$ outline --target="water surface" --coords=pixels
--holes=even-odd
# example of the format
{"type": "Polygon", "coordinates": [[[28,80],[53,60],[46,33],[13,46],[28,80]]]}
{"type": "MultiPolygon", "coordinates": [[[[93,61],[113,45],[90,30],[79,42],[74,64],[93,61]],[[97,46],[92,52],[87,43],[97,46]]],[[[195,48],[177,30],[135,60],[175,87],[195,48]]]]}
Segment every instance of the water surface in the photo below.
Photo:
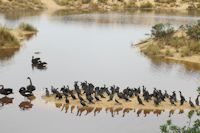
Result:
{"type": "MultiPolygon", "coordinates": [[[[44,87],[49,87],[52,85],[59,87],[65,84],[72,86],[74,81],[82,81],[86,80],[100,86],[106,84],[108,87],[114,84],[120,86],[122,89],[128,86],[132,87],[136,87],[144,85],[151,91],[155,86],[159,89],[171,91],[175,90],[177,91],[181,90],[186,97],[191,96],[196,99],[196,89],[199,85],[200,75],[199,69],[187,68],[183,65],[174,63],[166,63],[149,59],[142,54],[135,48],[130,45],[134,44],[147,37],[145,34],[149,33],[151,26],[157,23],[171,23],[175,26],[179,26],[183,24],[192,24],[200,18],[198,13],[182,13],[144,12],[131,12],[80,14],[71,15],[62,14],[51,16],[44,14],[37,16],[16,17],[12,19],[3,15],[0,16],[0,24],[5,24],[12,27],[16,27],[21,22],[26,22],[35,26],[39,31],[37,35],[24,43],[21,49],[8,56],[3,58],[1,53],[0,64],[0,84],[4,84],[5,86],[14,88],[15,92],[13,96],[13,103],[0,107],[1,127],[1,131],[7,133],[19,131],[22,133],[28,132],[32,133],[43,132],[47,132],[51,133],[58,132],[94,132],[98,133],[107,132],[124,132],[128,133],[135,132],[159,132],[159,125],[165,122],[169,117],[169,112],[167,111],[157,116],[152,112],[144,118],[144,113],[138,117],[137,112],[131,111],[123,117],[122,110],[118,116],[115,112],[114,118],[110,113],[107,113],[103,110],[95,116],[93,112],[85,116],[85,112],[80,116],[76,116],[77,112],[76,107],[73,113],[62,111],[62,105],[56,106],[50,103],[46,103],[40,98],[44,91],[44,87]],[[25,86],[29,83],[26,76],[32,77],[33,83],[37,86],[36,99],[31,101],[32,107],[27,110],[24,110],[18,106],[23,102],[27,103],[27,99],[25,99],[18,94],[18,90],[21,86],[25,86]],[[37,50],[40,52],[39,56],[48,63],[48,69],[44,71],[36,69],[32,70],[31,63],[31,58],[37,50]]],[[[186,115],[176,113],[170,117],[181,126],[186,123],[186,115]]]]}

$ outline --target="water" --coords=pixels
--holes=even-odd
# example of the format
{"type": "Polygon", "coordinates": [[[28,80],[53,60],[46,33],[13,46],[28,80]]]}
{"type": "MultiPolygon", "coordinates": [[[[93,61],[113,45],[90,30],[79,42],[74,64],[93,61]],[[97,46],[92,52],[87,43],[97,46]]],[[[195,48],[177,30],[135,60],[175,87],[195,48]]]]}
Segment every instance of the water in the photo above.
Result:
{"type": "MultiPolygon", "coordinates": [[[[73,113],[61,111],[62,107],[57,109],[54,104],[45,102],[41,97],[44,91],[44,87],[49,87],[52,85],[59,87],[65,84],[72,86],[74,81],[82,81],[86,80],[100,86],[105,84],[108,86],[115,84],[121,87],[122,89],[128,86],[133,87],[144,85],[151,91],[154,87],[171,92],[174,90],[178,91],[181,90],[186,97],[192,96],[194,100],[197,94],[195,89],[199,86],[200,76],[199,68],[193,70],[193,67],[174,63],[168,63],[152,60],[142,54],[135,48],[130,46],[148,37],[145,34],[149,33],[151,26],[157,23],[171,23],[175,26],[179,26],[183,24],[190,24],[196,22],[199,18],[199,13],[180,13],[146,12],[134,11],[136,12],[101,13],[68,15],[61,13],[51,16],[44,14],[28,17],[10,17],[0,16],[0,24],[5,24],[12,27],[16,27],[21,22],[26,22],[32,24],[39,30],[38,34],[29,40],[24,42],[22,47],[15,52],[11,52],[4,57],[4,54],[0,54],[0,83],[8,87],[14,88],[15,93],[13,96],[13,103],[0,107],[1,126],[1,130],[5,133],[20,131],[21,133],[28,132],[32,133],[47,132],[51,133],[67,131],[72,132],[95,132],[99,133],[106,132],[124,132],[128,133],[135,132],[159,132],[159,125],[164,123],[169,117],[168,110],[157,117],[153,112],[145,118],[143,114],[137,117],[137,112],[131,111],[123,117],[122,110],[118,116],[115,112],[114,119],[110,113],[105,113],[104,109],[94,117],[94,112],[85,115],[85,111],[80,117],[76,115],[78,109],[74,109],[73,113]],[[33,83],[37,86],[36,99],[32,101],[33,107],[27,110],[23,110],[18,107],[20,103],[27,100],[20,96],[17,92],[21,86],[25,86],[30,82],[26,79],[28,76],[32,77],[33,83]],[[48,63],[48,69],[44,71],[32,69],[30,60],[34,52],[42,52],[38,56],[48,63]]],[[[184,125],[187,119],[187,115],[179,114],[177,110],[171,117],[178,125],[184,125]]]]}

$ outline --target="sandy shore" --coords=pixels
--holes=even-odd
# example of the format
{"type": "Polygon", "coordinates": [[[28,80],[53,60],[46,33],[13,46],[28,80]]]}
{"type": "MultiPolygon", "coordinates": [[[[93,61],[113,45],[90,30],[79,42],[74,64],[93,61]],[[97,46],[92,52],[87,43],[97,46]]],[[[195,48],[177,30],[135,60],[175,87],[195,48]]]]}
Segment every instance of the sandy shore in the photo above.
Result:
{"type": "MultiPolygon", "coordinates": [[[[103,95],[107,98],[101,98],[101,101],[98,101],[94,100],[94,103],[96,104],[91,104],[87,103],[87,106],[91,108],[123,108],[132,110],[133,109],[150,110],[184,110],[188,109],[189,110],[193,110],[200,109],[200,106],[193,108],[190,106],[188,102],[187,102],[182,106],[179,105],[180,102],[178,101],[176,104],[176,106],[171,105],[168,99],[167,98],[166,102],[162,102],[159,106],[155,106],[153,100],[148,102],[143,101],[144,105],[139,105],[136,97],[131,98],[131,100],[130,102],[126,102],[125,100],[120,99],[116,96],[114,96],[114,100],[116,98],[121,104],[117,104],[113,99],[113,101],[106,101],[110,98],[106,95],[103,95]]],[[[50,95],[49,97],[43,96],[42,95],[42,99],[44,99],[46,103],[51,102],[49,103],[54,103],[58,105],[66,104],[65,103],[65,98],[60,99],[62,100],[55,99],[55,95],[50,95]]],[[[70,97],[68,98],[70,102],[69,105],[72,106],[82,107],[82,106],[79,101],[80,100],[74,100],[70,97]]],[[[85,99],[84,95],[83,98],[85,99]]]]}
{"type": "MultiPolygon", "coordinates": [[[[174,52],[173,55],[174,56],[168,56],[164,54],[160,55],[154,55],[157,57],[168,60],[168,61],[172,60],[170,61],[174,61],[178,63],[189,63],[200,64],[200,55],[195,54],[195,55],[188,56],[182,57],[180,52],[175,52],[177,51],[173,48],[168,46],[169,47],[164,47],[166,48],[162,49],[161,53],[162,52],[164,53],[167,49],[171,49],[169,50],[174,52]]],[[[133,45],[137,48],[143,53],[144,50],[150,45],[155,44],[156,46],[157,42],[152,38],[148,38],[150,39],[147,39],[135,45],[133,45]]]]}

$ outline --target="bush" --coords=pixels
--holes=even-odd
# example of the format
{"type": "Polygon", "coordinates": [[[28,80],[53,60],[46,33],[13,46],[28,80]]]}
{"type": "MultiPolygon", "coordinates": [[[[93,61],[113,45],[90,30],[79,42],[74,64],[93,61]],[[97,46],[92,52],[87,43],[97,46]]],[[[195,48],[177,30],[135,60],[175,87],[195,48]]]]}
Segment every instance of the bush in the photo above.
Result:
{"type": "Polygon", "coordinates": [[[153,8],[154,7],[152,3],[150,2],[144,2],[146,3],[142,3],[140,6],[140,8],[153,8]]]}
{"type": "Polygon", "coordinates": [[[8,44],[11,45],[19,45],[19,42],[18,41],[13,34],[11,34],[9,30],[5,27],[0,27],[0,46],[4,46],[8,44]]]}
{"type": "Polygon", "coordinates": [[[161,24],[157,24],[153,26],[151,31],[151,35],[155,37],[156,39],[163,38],[171,37],[174,33],[175,32],[173,27],[169,24],[163,24],[159,23],[161,24]]]}
{"type": "Polygon", "coordinates": [[[191,39],[200,40],[200,20],[198,20],[197,24],[189,26],[187,25],[186,27],[187,31],[186,32],[187,34],[191,39]]]}
{"type": "Polygon", "coordinates": [[[19,25],[19,29],[23,30],[24,31],[37,31],[37,29],[31,25],[30,24],[22,23],[19,25]]]}

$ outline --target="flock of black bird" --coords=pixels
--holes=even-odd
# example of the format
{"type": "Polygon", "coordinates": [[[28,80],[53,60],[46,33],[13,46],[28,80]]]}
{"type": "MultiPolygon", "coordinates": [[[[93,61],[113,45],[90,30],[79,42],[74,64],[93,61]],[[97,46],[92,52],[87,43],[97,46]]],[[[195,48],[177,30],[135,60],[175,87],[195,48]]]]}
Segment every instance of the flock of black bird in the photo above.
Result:
{"type": "MultiPolygon", "coordinates": [[[[144,101],[148,102],[151,100],[153,100],[155,106],[159,106],[160,104],[168,99],[170,100],[171,105],[176,106],[177,104],[184,105],[185,102],[187,102],[186,98],[183,96],[181,91],[179,91],[180,99],[179,104],[177,99],[177,95],[175,91],[173,91],[171,95],[165,90],[164,93],[160,90],[157,90],[155,87],[152,94],[147,90],[145,86],[140,87],[132,89],[128,87],[121,92],[120,91],[121,89],[117,86],[114,85],[110,87],[106,87],[105,85],[102,87],[96,87],[91,83],[86,82],[88,81],[82,82],[81,81],[79,86],[78,81],[74,82],[74,90],[70,90],[69,86],[63,86],[59,91],[59,88],[55,88],[51,85],[51,90],[52,94],[54,94],[56,99],[62,99],[64,96],[66,104],[70,103],[69,98],[70,97],[74,100],[78,99],[79,100],[81,105],[84,106],[88,106],[88,104],[95,104],[95,102],[99,101],[103,98],[107,98],[104,96],[106,95],[110,98],[106,101],[115,101],[117,105],[118,104],[123,104],[121,103],[120,103],[119,99],[123,100],[127,102],[130,102],[132,97],[137,97],[138,104],[143,105],[144,105],[144,101]],[[118,98],[114,98],[115,94],[118,98]],[[84,100],[83,95],[85,95],[85,99],[84,100]]],[[[189,98],[189,103],[191,107],[199,106],[199,99],[200,95],[199,94],[195,100],[195,105],[192,101],[190,96],[189,98]]],[[[47,87],[46,90],[46,97],[50,96],[50,92],[47,87]]]]}
{"type": "MultiPolygon", "coordinates": [[[[55,88],[51,85],[51,90],[52,94],[54,94],[56,99],[60,99],[65,98],[66,105],[70,103],[69,97],[70,97],[74,100],[78,99],[81,105],[85,107],[85,106],[88,107],[88,104],[95,104],[95,102],[99,101],[103,98],[110,97],[106,100],[109,101],[115,101],[117,105],[118,104],[122,104],[118,99],[123,100],[127,102],[130,102],[132,97],[137,97],[138,104],[143,105],[145,106],[144,101],[148,102],[152,100],[153,100],[155,106],[159,106],[160,104],[168,99],[170,102],[172,106],[176,106],[177,104],[184,105],[185,102],[187,102],[186,98],[182,95],[181,91],[179,91],[180,99],[180,101],[177,100],[177,95],[175,91],[174,90],[170,96],[166,90],[163,92],[154,88],[154,89],[152,93],[151,93],[147,90],[145,86],[140,87],[132,89],[128,87],[122,91],[121,92],[119,87],[114,85],[110,87],[106,87],[106,84],[102,87],[96,87],[91,83],[86,82],[88,81],[82,82],[81,81],[79,86],[78,81],[74,82],[74,89],[70,89],[69,86],[63,86],[59,91],[59,88],[55,88]],[[117,99],[114,97],[116,94],[117,99]]],[[[27,98],[31,97],[35,97],[34,96],[33,92],[37,89],[36,88],[32,83],[32,81],[30,77],[26,78],[30,81],[29,85],[25,87],[20,87],[19,92],[22,96],[27,98]]],[[[11,94],[13,94],[13,89],[9,88],[4,88],[4,85],[0,85],[0,94],[7,96],[11,94]]],[[[199,94],[195,100],[195,105],[192,101],[190,96],[189,98],[189,103],[191,107],[199,106],[199,99],[200,95],[199,94]]],[[[45,91],[47,97],[50,96],[50,92],[47,87],[45,91]]]]}
{"type": "MultiPolygon", "coordinates": [[[[86,82],[88,81],[80,82],[76,81],[75,83],[74,81],[74,89],[70,89],[68,85],[61,88],[55,88],[51,85],[51,90],[52,94],[54,94],[56,99],[62,99],[64,96],[66,104],[70,103],[69,97],[70,97],[74,100],[78,99],[80,103],[83,107],[88,107],[88,104],[94,104],[99,101],[103,98],[110,97],[106,100],[109,101],[113,101],[120,105],[121,104],[120,100],[124,100],[126,102],[130,102],[132,97],[137,97],[138,104],[143,105],[145,106],[144,101],[148,102],[152,100],[153,100],[155,106],[159,106],[160,104],[168,99],[170,102],[172,106],[176,106],[177,104],[184,105],[185,102],[187,102],[186,98],[183,96],[181,91],[179,91],[179,93],[180,101],[177,100],[177,95],[175,91],[172,92],[172,94],[167,94],[169,93],[165,90],[163,93],[162,91],[155,88],[154,89],[152,93],[151,93],[147,90],[145,86],[134,88],[127,87],[122,91],[121,92],[119,87],[114,85],[110,87],[106,87],[106,85],[102,86],[103,87],[94,86],[94,84],[90,83],[86,82]]],[[[32,81],[30,77],[26,78],[30,81],[29,85],[25,87],[20,87],[19,92],[22,96],[27,98],[34,97],[34,96],[33,92],[37,89],[36,88],[32,83],[32,81]]],[[[34,58],[34,56],[32,56],[32,61],[31,59],[32,65],[33,65],[39,69],[43,69],[47,67],[47,63],[46,62],[42,62],[40,58],[34,58]]],[[[4,85],[0,85],[0,94],[7,96],[11,94],[13,94],[13,89],[9,88],[4,88],[4,85]]],[[[200,95],[198,95],[195,100],[195,103],[192,102],[191,97],[189,97],[189,103],[191,107],[199,106],[199,99],[200,95]]],[[[50,92],[47,87],[46,90],[46,97],[50,96],[50,92]]]]}

